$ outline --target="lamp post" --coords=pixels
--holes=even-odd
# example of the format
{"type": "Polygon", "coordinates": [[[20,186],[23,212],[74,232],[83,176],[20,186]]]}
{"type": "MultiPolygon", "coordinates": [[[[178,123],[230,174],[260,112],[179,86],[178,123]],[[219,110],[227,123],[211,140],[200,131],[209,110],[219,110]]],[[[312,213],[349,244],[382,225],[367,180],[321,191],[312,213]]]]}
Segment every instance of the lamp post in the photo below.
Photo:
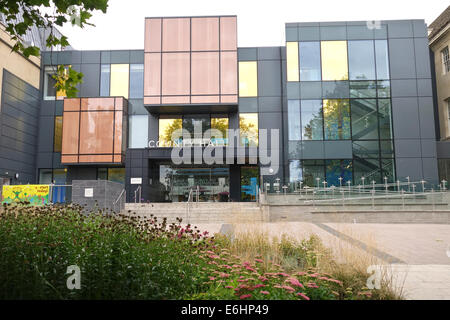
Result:
{"type": "Polygon", "coordinates": [[[351,181],[347,181],[349,193],[351,192],[351,181]]]}
{"type": "Polygon", "coordinates": [[[410,176],[406,177],[408,184],[408,192],[410,192],[410,177],[408,177],[410,176]]]}
{"type": "Polygon", "coordinates": [[[422,179],[421,181],[422,187],[422,192],[425,193],[425,183],[427,182],[422,179]]]}
{"type": "Polygon", "coordinates": [[[385,185],[385,189],[387,195],[388,192],[388,185],[387,181],[388,179],[385,175],[384,179],[385,185]]]}
{"type": "Polygon", "coordinates": [[[365,190],[365,186],[364,181],[365,183],[365,177],[363,177],[361,178],[362,182],[362,184],[363,192],[365,190]]]}
{"type": "Polygon", "coordinates": [[[327,181],[323,181],[322,183],[324,187],[325,190],[327,186],[327,181]]]}
{"type": "Polygon", "coordinates": [[[340,184],[340,188],[342,188],[342,184],[343,178],[341,177],[338,178],[340,184]]]}
{"type": "Polygon", "coordinates": [[[317,188],[320,189],[320,181],[321,179],[320,178],[316,178],[317,184],[317,188]]]}
{"type": "Polygon", "coordinates": [[[373,179],[372,182],[372,184],[373,188],[372,186],[373,191],[375,191],[375,187],[376,183],[373,179]]]}

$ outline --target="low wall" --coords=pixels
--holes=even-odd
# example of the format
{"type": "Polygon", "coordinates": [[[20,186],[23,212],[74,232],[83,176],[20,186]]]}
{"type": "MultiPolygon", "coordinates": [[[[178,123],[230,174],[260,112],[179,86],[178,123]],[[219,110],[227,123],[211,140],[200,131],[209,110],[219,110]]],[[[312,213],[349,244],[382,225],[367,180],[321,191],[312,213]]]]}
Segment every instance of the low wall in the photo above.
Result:
{"type": "Polygon", "coordinates": [[[114,203],[120,195],[124,188],[124,185],[116,182],[101,180],[72,180],[72,203],[85,207],[85,212],[95,211],[99,210],[119,212],[121,208],[114,208],[114,203]]]}

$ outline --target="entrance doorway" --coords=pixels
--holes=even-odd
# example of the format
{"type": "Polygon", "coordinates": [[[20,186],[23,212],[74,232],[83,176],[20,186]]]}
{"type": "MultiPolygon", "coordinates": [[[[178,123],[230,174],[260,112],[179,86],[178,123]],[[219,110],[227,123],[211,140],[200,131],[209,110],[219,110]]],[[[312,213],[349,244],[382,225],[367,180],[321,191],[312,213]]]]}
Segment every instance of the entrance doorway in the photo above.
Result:
{"type": "Polygon", "coordinates": [[[256,166],[250,166],[246,167],[241,167],[240,177],[241,183],[241,201],[246,202],[253,202],[257,200],[257,196],[259,187],[259,168],[256,166]]]}
{"type": "Polygon", "coordinates": [[[191,167],[177,166],[161,164],[159,167],[159,180],[160,188],[164,201],[171,202],[187,202],[191,190],[196,194],[198,189],[199,202],[228,202],[230,195],[230,175],[228,167],[191,167]]]}

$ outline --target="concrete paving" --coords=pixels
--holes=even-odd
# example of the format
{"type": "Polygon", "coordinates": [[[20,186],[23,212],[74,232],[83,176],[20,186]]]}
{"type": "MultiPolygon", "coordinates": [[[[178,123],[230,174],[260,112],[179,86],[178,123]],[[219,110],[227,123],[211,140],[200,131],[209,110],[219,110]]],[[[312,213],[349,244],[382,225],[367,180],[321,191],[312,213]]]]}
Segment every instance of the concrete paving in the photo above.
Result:
{"type": "MultiPolygon", "coordinates": [[[[393,279],[394,287],[402,290],[404,298],[414,300],[450,300],[450,225],[386,224],[370,224],[326,223],[322,225],[304,222],[277,222],[275,223],[238,223],[234,224],[236,234],[252,232],[262,232],[269,237],[279,237],[284,233],[298,240],[306,238],[311,234],[315,234],[321,238],[325,245],[331,248],[338,260],[350,262],[356,257],[369,265],[383,265],[393,279]]],[[[218,232],[223,224],[199,224],[199,228],[214,233],[218,232]]]]}

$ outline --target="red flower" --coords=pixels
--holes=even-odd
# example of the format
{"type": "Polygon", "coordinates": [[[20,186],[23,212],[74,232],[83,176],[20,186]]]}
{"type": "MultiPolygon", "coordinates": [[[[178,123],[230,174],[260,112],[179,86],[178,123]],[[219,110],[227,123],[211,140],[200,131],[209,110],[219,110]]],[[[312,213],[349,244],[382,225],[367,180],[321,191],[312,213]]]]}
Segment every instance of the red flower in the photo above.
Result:
{"type": "Polygon", "coordinates": [[[293,278],[290,278],[285,281],[296,287],[299,287],[304,288],[304,287],[297,279],[293,278]]]}
{"type": "Polygon", "coordinates": [[[245,295],[241,295],[240,298],[241,300],[249,298],[253,297],[252,296],[251,294],[247,294],[245,295]]]}
{"type": "Polygon", "coordinates": [[[297,292],[297,296],[299,296],[303,298],[305,300],[310,300],[310,298],[304,294],[299,292],[298,294],[297,292]]]}

